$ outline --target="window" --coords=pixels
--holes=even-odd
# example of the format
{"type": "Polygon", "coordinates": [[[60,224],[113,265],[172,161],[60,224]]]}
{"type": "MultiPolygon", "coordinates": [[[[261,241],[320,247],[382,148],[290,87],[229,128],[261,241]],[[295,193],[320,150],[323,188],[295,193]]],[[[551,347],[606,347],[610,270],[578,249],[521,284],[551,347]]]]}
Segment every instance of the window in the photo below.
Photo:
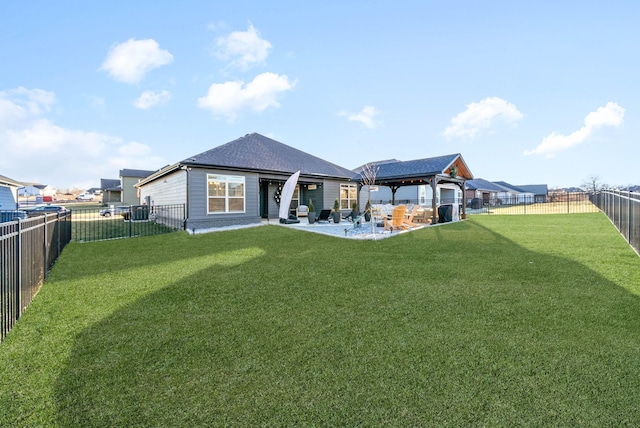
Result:
{"type": "Polygon", "coordinates": [[[340,203],[341,209],[348,210],[352,209],[352,204],[357,201],[357,185],[353,184],[340,184],[340,203]]]}
{"type": "Polygon", "coordinates": [[[241,176],[230,176],[207,174],[208,213],[245,213],[245,177],[241,176]]]}

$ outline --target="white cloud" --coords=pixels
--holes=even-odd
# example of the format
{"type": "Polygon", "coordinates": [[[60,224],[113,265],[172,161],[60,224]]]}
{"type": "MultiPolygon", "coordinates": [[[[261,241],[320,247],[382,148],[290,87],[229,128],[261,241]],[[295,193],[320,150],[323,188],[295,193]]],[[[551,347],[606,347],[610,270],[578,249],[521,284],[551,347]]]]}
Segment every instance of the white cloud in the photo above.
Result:
{"type": "Polygon", "coordinates": [[[0,93],[0,170],[2,174],[19,181],[32,181],[51,185],[60,189],[71,187],[87,188],[99,185],[101,178],[113,178],[123,168],[155,169],[166,163],[160,158],[153,156],[149,147],[135,142],[125,142],[120,138],[105,134],[61,127],[45,116],[47,111],[53,106],[54,94],[47,91],[19,89],[0,93]]]}
{"type": "Polygon", "coordinates": [[[55,102],[55,94],[38,89],[30,90],[22,87],[18,87],[9,91],[0,92],[0,128],[12,126],[19,121],[25,119],[31,115],[37,115],[41,113],[50,111],[51,107],[55,102]]]}
{"type": "Polygon", "coordinates": [[[366,105],[361,112],[357,113],[351,113],[343,111],[339,112],[338,115],[347,117],[349,121],[353,121],[362,123],[366,127],[372,129],[376,128],[378,125],[378,123],[374,121],[374,117],[380,113],[375,107],[366,105]]]}
{"type": "Polygon", "coordinates": [[[127,83],[137,83],[143,78],[145,74],[155,68],[169,64],[173,61],[173,55],[166,50],[160,49],[158,43],[152,39],[138,40],[131,39],[113,47],[101,67],[101,69],[106,71],[115,79],[127,83]]]}
{"type": "Polygon", "coordinates": [[[242,81],[230,81],[223,83],[213,84],[209,87],[207,95],[198,99],[198,107],[209,110],[216,116],[222,116],[233,122],[241,110],[248,109],[259,112],[271,107],[277,108],[280,104],[276,101],[279,94],[293,89],[295,82],[291,82],[286,75],[279,75],[272,73],[262,73],[254,78],[254,80],[246,84],[242,81]]]}
{"type": "Polygon", "coordinates": [[[597,129],[607,126],[618,127],[622,124],[625,111],[621,106],[613,102],[608,102],[604,107],[600,107],[595,111],[588,114],[584,120],[584,126],[568,135],[564,135],[554,132],[543,138],[542,141],[535,149],[523,152],[526,155],[538,154],[548,158],[554,157],[556,153],[582,143],[588,139],[597,129]]]}
{"type": "Polygon", "coordinates": [[[488,97],[480,101],[467,105],[467,109],[451,119],[450,124],[443,133],[444,136],[449,138],[456,137],[466,137],[473,138],[483,130],[490,129],[498,120],[510,124],[514,124],[523,118],[522,113],[517,109],[515,105],[505,100],[498,97],[488,97]]]}
{"type": "Polygon", "coordinates": [[[222,59],[227,60],[231,60],[231,65],[244,69],[255,63],[264,63],[272,47],[271,43],[264,39],[260,38],[259,34],[250,22],[248,30],[243,32],[239,31],[231,32],[227,37],[220,37],[216,39],[216,44],[218,48],[217,55],[222,59]]]}
{"type": "Polygon", "coordinates": [[[155,106],[167,104],[171,98],[171,94],[168,90],[163,90],[159,92],[149,91],[149,90],[143,92],[138,99],[135,100],[133,104],[136,107],[140,109],[148,109],[155,106]]]}

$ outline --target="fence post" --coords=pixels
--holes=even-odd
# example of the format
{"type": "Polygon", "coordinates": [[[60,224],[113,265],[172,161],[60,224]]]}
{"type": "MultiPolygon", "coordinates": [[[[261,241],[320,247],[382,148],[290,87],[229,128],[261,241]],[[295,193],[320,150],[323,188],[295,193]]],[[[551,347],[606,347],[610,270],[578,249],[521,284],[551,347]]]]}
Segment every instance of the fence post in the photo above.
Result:
{"type": "Polygon", "coordinates": [[[621,231],[622,227],[622,223],[623,219],[622,212],[623,208],[622,201],[622,194],[620,190],[618,190],[618,206],[619,204],[618,211],[618,222],[619,228],[621,231]]]}
{"type": "Polygon", "coordinates": [[[46,213],[43,217],[43,241],[42,239],[43,245],[43,276],[42,274],[43,281],[46,276],[47,270],[48,269],[47,264],[47,230],[47,215],[46,213]]]}
{"type": "Polygon", "coordinates": [[[57,249],[56,258],[60,256],[61,252],[61,227],[61,223],[60,218],[61,220],[61,215],[58,211],[57,216],[56,228],[57,234],[56,233],[57,243],[57,249]]]}
{"type": "Polygon", "coordinates": [[[632,237],[631,233],[632,231],[631,222],[632,224],[631,217],[631,194],[629,190],[627,193],[628,198],[627,201],[628,208],[627,219],[627,226],[628,232],[627,230],[628,236],[627,234],[629,244],[631,244],[632,237]]]}
{"type": "Polygon", "coordinates": [[[16,259],[15,264],[16,274],[15,281],[15,305],[16,311],[15,316],[15,320],[19,319],[21,312],[20,308],[21,304],[22,276],[22,261],[21,257],[22,253],[21,246],[22,246],[21,239],[22,234],[21,223],[22,220],[18,219],[16,239],[16,259]]]}

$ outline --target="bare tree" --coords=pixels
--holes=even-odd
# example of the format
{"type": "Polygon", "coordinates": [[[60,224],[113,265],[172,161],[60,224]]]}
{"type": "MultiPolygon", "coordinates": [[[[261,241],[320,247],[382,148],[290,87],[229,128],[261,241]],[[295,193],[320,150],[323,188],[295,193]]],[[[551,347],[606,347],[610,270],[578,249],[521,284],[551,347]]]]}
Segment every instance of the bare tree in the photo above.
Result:
{"type": "MultiPolygon", "coordinates": [[[[368,211],[371,215],[371,198],[370,196],[371,192],[371,188],[376,182],[376,178],[380,167],[372,162],[365,164],[360,172],[361,180],[362,184],[367,186],[367,190],[368,194],[367,198],[367,202],[365,206],[365,213],[368,211]]],[[[371,221],[371,226],[373,232],[375,229],[374,223],[375,222],[371,221]]]]}
{"type": "Polygon", "coordinates": [[[584,190],[591,193],[595,193],[608,187],[606,184],[602,183],[599,176],[595,175],[591,175],[586,179],[583,182],[581,186],[584,190]]]}

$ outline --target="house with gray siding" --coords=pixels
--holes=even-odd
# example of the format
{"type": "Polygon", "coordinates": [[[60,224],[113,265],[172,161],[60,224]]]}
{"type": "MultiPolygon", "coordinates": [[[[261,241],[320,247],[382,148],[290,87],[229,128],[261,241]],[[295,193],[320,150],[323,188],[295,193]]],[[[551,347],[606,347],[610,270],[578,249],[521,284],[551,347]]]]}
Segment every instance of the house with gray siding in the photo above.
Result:
{"type": "Polygon", "coordinates": [[[102,195],[102,205],[121,204],[122,194],[122,188],[121,183],[119,179],[106,179],[102,178],[104,179],[100,179],[100,188],[102,195]]]}
{"type": "Polygon", "coordinates": [[[0,211],[9,211],[17,209],[17,195],[18,189],[24,186],[24,184],[9,178],[5,176],[0,175],[0,211]]]}
{"type": "Polygon", "coordinates": [[[132,169],[122,169],[119,173],[122,193],[121,194],[121,201],[122,205],[137,205],[141,202],[135,185],[143,179],[154,173],[155,171],[132,169]]]}
{"type": "Polygon", "coordinates": [[[191,232],[232,225],[247,225],[259,223],[264,219],[278,219],[279,206],[276,197],[282,189],[284,183],[294,172],[301,171],[290,209],[294,210],[300,205],[307,205],[311,198],[317,211],[332,208],[335,199],[339,200],[342,208],[347,211],[356,198],[359,174],[259,134],[253,133],[165,167],[140,180],[135,186],[139,190],[141,201],[152,207],[162,205],[184,204],[186,208],[186,229],[191,232]]]}
{"type": "Polygon", "coordinates": [[[471,202],[472,208],[481,208],[482,206],[493,205],[528,204],[534,203],[547,202],[547,198],[548,192],[547,185],[515,185],[502,181],[491,182],[483,179],[476,179],[467,181],[466,186],[467,197],[471,202]]]}

